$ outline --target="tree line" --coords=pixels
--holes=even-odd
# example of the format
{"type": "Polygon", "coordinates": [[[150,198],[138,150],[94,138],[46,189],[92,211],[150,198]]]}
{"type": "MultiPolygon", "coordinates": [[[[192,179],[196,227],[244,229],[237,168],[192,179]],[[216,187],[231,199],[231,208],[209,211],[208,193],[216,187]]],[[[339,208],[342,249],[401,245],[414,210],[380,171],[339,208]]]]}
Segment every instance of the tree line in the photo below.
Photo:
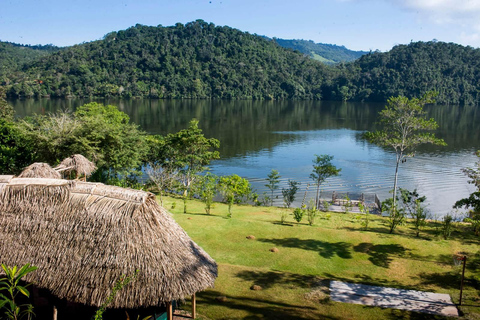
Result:
{"type": "MultiPolygon", "coordinates": [[[[477,105],[480,99],[480,50],[455,44],[434,41],[426,42],[414,42],[407,45],[399,45],[387,52],[371,52],[352,62],[328,66],[311,58],[307,54],[282,47],[285,43],[278,39],[269,39],[225,26],[216,26],[201,19],[184,25],[180,23],[170,27],[137,25],[128,29],[110,33],[100,40],[60,49],[50,48],[31,49],[24,52],[37,52],[27,59],[17,59],[22,51],[10,49],[0,63],[0,85],[5,87],[8,98],[51,97],[86,97],[155,98],[292,100],[387,101],[388,97],[401,95],[411,98],[432,90],[439,92],[436,103],[477,105]]],[[[307,50],[313,50],[310,42],[302,43],[307,50]]]]}

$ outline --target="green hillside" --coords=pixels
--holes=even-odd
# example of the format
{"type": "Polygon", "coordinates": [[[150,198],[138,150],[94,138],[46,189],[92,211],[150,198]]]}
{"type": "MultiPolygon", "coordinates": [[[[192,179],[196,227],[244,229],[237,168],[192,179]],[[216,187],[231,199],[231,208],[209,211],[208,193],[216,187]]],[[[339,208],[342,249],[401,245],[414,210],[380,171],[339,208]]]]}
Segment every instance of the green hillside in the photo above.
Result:
{"type": "Polygon", "coordinates": [[[13,78],[17,84],[7,86],[7,93],[10,98],[37,96],[66,97],[72,96],[81,97],[95,96],[106,97],[199,98],[244,99],[321,99],[321,85],[329,70],[322,64],[298,53],[281,47],[273,41],[228,27],[220,27],[198,20],[184,25],[179,23],[170,27],[153,27],[137,25],[126,30],[110,33],[101,40],[73,46],[39,59],[24,69],[25,74],[13,78]]]}
{"type": "Polygon", "coordinates": [[[406,45],[398,45],[388,52],[382,53],[376,52],[365,55],[348,66],[345,74],[337,78],[335,82],[338,88],[345,86],[344,91],[349,100],[368,101],[384,101],[391,96],[404,95],[408,97],[420,96],[430,89],[440,92],[436,102],[444,104],[480,104],[480,49],[449,43],[432,41],[430,42],[417,42],[406,45]]]}
{"type": "Polygon", "coordinates": [[[23,67],[25,63],[31,62],[39,58],[47,55],[51,53],[59,50],[59,48],[52,45],[37,45],[33,46],[29,45],[23,45],[7,42],[0,42],[0,80],[5,81],[3,77],[23,67]]]}
{"type": "Polygon", "coordinates": [[[328,64],[334,64],[342,62],[348,62],[353,61],[364,55],[368,53],[364,51],[354,51],[350,50],[343,46],[331,45],[333,44],[316,43],[310,40],[297,40],[299,39],[291,40],[281,39],[275,38],[275,40],[279,45],[283,47],[288,48],[299,51],[310,56],[314,59],[322,62],[328,64]]]}
{"type": "Polygon", "coordinates": [[[418,42],[397,46],[388,52],[357,53],[338,46],[324,44],[324,52],[316,51],[311,54],[320,62],[297,50],[288,49],[281,46],[282,41],[294,41],[303,45],[305,51],[319,46],[311,41],[270,39],[228,27],[198,21],[166,27],[153,27],[137,25],[128,29],[110,33],[101,40],[59,49],[51,46],[37,47],[0,43],[0,59],[0,86],[5,86],[8,98],[39,97],[114,97],[252,99],[287,99],[365,101],[385,101],[392,96],[404,95],[408,97],[420,96],[430,90],[438,91],[437,103],[445,104],[480,104],[480,50],[451,43],[435,42],[418,42]],[[362,56],[355,61],[325,65],[343,59],[354,59],[353,53],[362,56]]]}

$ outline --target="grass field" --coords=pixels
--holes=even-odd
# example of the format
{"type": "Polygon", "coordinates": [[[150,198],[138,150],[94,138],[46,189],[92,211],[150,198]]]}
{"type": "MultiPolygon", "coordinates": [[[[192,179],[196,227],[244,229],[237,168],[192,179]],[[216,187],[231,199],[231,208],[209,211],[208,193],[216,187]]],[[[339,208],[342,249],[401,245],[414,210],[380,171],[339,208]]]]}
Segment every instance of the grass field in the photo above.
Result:
{"type": "Polygon", "coordinates": [[[479,238],[474,236],[468,225],[456,224],[450,240],[445,240],[438,234],[442,224],[431,221],[417,239],[411,225],[407,224],[399,227],[393,235],[389,234],[385,218],[373,217],[366,232],[354,214],[331,213],[331,218],[318,217],[312,227],[306,223],[306,216],[300,225],[294,222],[291,210],[271,207],[233,206],[231,219],[226,219],[227,207],[217,203],[210,216],[205,214],[202,203],[194,200],[188,202],[189,213],[183,214],[183,204],[180,199],[166,198],[163,205],[173,214],[174,219],[185,229],[192,239],[205,249],[219,264],[219,275],[214,288],[198,294],[198,311],[200,319],[429,319],[436,317],[417,313],[333,302],[329,300],[328,291],[329,280],[335,280],[443,293],[450,293],[454,302],[458,304],[461,268],[453,265],[453,254],[462,252],[468,256],[463,305],[459,309],[463,319],[480,319],[479,281],[480,271],[479,238]],[[280,218],[282,212],[288,213],[287,222],[281,225],[280,218]],[[251,285],[259,285],[263,290],[251,290],[251,285]],[[254,240],[246,239],[250,235],[256,236],[254,240]],[[270,252],[271,248],[277,248],[279,252],[270,252]],[[177,205],[172,209],[174,201],[177,205]]]}

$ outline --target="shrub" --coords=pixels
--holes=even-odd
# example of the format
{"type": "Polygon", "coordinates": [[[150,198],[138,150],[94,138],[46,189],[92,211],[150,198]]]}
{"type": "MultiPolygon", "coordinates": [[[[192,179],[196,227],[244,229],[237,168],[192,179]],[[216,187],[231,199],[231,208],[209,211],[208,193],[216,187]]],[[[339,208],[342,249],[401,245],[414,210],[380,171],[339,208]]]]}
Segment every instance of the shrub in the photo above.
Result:
{"type": "Polygon", "coordinates": [[[293,212],[294,218],[294,220],[298,223],[300,223],[303,217],[305,210],[301,208],[295,208],[293,212]]]}

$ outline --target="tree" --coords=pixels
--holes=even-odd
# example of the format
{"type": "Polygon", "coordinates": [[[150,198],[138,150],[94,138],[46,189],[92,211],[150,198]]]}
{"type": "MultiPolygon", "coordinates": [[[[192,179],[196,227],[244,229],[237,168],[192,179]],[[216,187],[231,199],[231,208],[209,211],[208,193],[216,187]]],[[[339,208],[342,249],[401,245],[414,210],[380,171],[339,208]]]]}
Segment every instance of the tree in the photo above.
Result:
{"type": "Polygon", "coordinates": [[[301,183],[290,179],[288,181],[289,186],[287,189],[283,188],[282,189],[282,194],[284,199],[285,207],[290,208],[291,203],[293,203],[295,199],[296,194],[298,190],[298,186],[301,183]]]}
{"type": "Polygon", "coordinates": [[[268,183],[265,185],[271,192],[270,205],[273,206],[273,195],[274,191],[278,189],[281,176],[280,176],[278,171],[274,169],[273,168],[269,174],[268,173],[267,179],[268,183]]]}
{"type": "Polygon", "coordinates": [[[416,236],[419,237],[420,228],[424,226],[426,222],[425,221],[427,216],[427,212],[425,208],[422,204],[426,201],[426,196],[420,196],[416,189],[411,192],[406,189],[399,188],[404,211],[413,219],[414,227],[416,232],[416,236]]]}
{"type": "Polygon", "coordinates": [[[419,145],[428,143],[438,145],[446,145],[443,139],[436,138],[434,134],[424,131],[437,129],[438,125],[433,118],[425,119],[426,111],[423,110],[424,105],[434,102],[433,98],[437,94],[433,92],[429,92],[421,98],[414,98],[410,99],[403,96],[389,98],[386,107],[379,113],[380,123],[384,128],[378,131],[365,133],[365,138],[370,142],[386,148],[393,148],[396,153],[396,161],[394,181],[392,210],[395,211],[397,206],[397,185],[398,171],[400,163],[406,162],[407,158],[414,156],[416,147],[419,145]]]}
{"type": "Polygon", "coordinates": [[[79,107],[74,114],[66,112],[48,115],[37,115],[21,120],[18,126],[27,144],[32,148],[34,157],[36,161],[46,162],[55,165],[65,158],[78,153],[95,162],[99,169],[97,175],[106,174],[106,179],[121,173],[125,173],[139,167],[146,157],[148,146],[145,140],[146,134],[138,128],[138,126],[129,122],[129,117],[112,105],[104,105],[92,102],[79,107]]]}
{"type": "Polygon", "coordinates": [[[104,105],[93,102],[85,105],[78,108],[74,115],[77,120],[81,122],[80,133],[80,137],[85,140],[86,157],[94,160],[98,167],[108,171],[108,177],[111,171],[116,176],[117,173],[125,173],[141,166],[145,158],[148,151],[148,145],[145,140],[146,133],[139,129],[138,125],[131,123],[128,115],[121,111],[116,106],[110,105],[104,105]],[[92,153],[90,157],[87,156],[90,151],[92,153]]]}
{"type": "Polygon", "coordinates": [[[469,168],[469,167],[462,169],[465,175],[471,179],[467,182],[472,184],[476,187],[476,191],[470,194],[469,198],[464,198],[458,201],[454,204],[454,208],[460,208],[464,207],[467,208],[471,208],[469,217],[467,221],[474,225],[474,230],[477,235],[480,231],[478,225],[479,225],[480,215],[480,150],[476,152],[476,155],[479,159],[479,161],[475,163],[476,168],[469,168]]]}
{"type": "Polygon", "coordinates": [[[328,178],[334,176],[338,176],[341,170],[341,169],[335,167],[331,162],[334,157],[330,155],[315,155],[313,162],[313,171],[310,175],[310,178],[316,183],[317,189],[315,203],[316,208],[318,208],[319,199],[319,195],[320,185],[328,178]]]}
{"type": "Polygon", "coordinates": [[[217,176],[208,172],[206,174],[200,177],[197,185],[196,192],[199,196],[202,201],[205,205],[205,210],[207,214],[211,214],[211,209],[213,205],[213,199],[217,193],[218,187],[218,176],[217,176]]]}
{"type": "Polygon", "coordinates": [[[228,217],[231,218],[231,208],[234,203],[240,203],[248,199],[252,192],[250,184],[248,180],[237,175],[233,174],[234,175],[220,177],[219,182],[219,189],[224,201],[228,204],[228,217]]]}
{"type": "Polygon", "coordinates": [[[164,153],[163,157],[164,161],[170,162],[174,168],[178,169],[181,185],[182,195],[184,199],[184,213],[186,213],[186,200],[192,185],[200,172],[206,170],[211,160],[219,159],[219,152],[215,150],[219,148],[219,141],[214,138],[207,138],[203,135],[202,131],[198,126],[198,120],[194,119],[190,121],[188,128],[175,133],[168,134],[165,138],[165,144],[162,150],[164,153]]]}

